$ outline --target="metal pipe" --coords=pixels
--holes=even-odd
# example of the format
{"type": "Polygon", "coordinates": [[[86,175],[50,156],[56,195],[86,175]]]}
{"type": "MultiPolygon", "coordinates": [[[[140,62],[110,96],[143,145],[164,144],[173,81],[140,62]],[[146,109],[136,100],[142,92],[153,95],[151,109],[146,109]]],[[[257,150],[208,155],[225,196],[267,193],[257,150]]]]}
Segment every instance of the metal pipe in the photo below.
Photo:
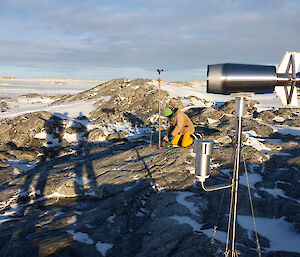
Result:
{"type": "Polygon", "coordinates": [[[159,140],[158,147],[160,150],[161,146],[161,83],[162,79],[160,77],[161,72],[165,71],[162,69],[157,69],[158,75],[159,75],[158,79],[159,85],[159,94],[158,96],[159,100],[158,98],[159,104],[158,103],[159,114],[159,140]]]}
{"type": "Polygon", "coordinates": [[[161,145],[161,81],[159,77],[159,97],[158,95],[159,101],[159,141],[158,146],[160,149],[161,145]]]}
{"type": "Polygon", "coordinates": [[[232,184],[228,185],[224,184],[224,185],[215,186],[205,187],[204,182],[205,181],[200,181],[201,183],[202,189],[207,192],[210,192],[224,189],[231,188],[232,186],[232,184]]]}
{"type": "Polygon", "coordinates": [[[243,114],[244,112],[239,110],[244,110],[245,101],[245,97],[236,97],[236,117],[237,121],[236,140],[237,140],[235,160],[234,169],[233,186],[234,198],[233,215],[232,228],[232,232],[231,251],[232,257],[234,257],[236,253],[235,244],[236,234],[237,212],[238,195],[239,179],[240,157],[241,152],[242,134],[242,120],[243,114]]]}

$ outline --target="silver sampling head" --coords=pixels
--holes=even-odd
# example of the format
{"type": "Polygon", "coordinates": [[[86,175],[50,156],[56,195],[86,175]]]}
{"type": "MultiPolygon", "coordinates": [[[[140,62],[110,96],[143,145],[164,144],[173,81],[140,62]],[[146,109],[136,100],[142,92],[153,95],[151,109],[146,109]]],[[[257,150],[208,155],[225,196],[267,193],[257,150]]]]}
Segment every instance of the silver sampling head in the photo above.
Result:
{"type": "Polygon", "coordinates": [[[213,153],[214,147],[214,141],[212,140],[206,140],[198,139],[194,141],[194,153],[196,153],[195,172],[196,177],[200,182],[204,182],[209,176],[210,170],[210,159],[213,153]]]}
{"type": "Polygon", "coordinates": [[[290,85],[293,81],[296,83],[296,87],[300,85],[300,73],[296,74],[294,78],[293,78],[292,74],[276,74],[276,66],[260,65],[239,64],[230,63],[220,64],[208,65],[207,72],[207,93],[228,94],[242,92],[265,93],[273,93],[275,86],[281,86],[290,85]]]}

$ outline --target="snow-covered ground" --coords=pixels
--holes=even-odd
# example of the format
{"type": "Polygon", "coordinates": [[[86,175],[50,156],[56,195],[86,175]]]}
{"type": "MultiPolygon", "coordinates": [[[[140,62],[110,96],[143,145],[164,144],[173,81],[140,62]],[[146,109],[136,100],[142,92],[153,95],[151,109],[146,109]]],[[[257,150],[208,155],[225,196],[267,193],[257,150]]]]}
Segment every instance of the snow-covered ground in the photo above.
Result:
{"type": "Polygon", "coordinates": [[[74,94],[88,89],[93,87],[101,83],[101,81],[91,80],[62,79],[8,79],[0,78],[0,97],[16,97],[27,94],[31,94],[36,93],[43,96],[56,95],[70,94],[74,94]]]}
{"type": "Polygon", "coordinates": [[[0,79],[0,98],[13,98],[10,100],[5,100],[9,107],[9,111],[0,113],[0,119],[7,118],[12,118],[26,113],[43,110],[43,111],[47,111],[63,118],[66,118],[66,112],[71,119],[79,116],[79,114],[84,115],[88,115],[93,109],[93,105],[94,101],[86,101],[74,102],[66,104],[51,106],[48,105],[55,101],[49,97],[52,96],[74,94],[84,91],[99,85],[102,81],[88,80],[58,79],[0,79]],[[38,94],[37,96],[29,97],[25,97],[29,94],[38,94]]]}
{"type": "MultiPolygon", "coordinates": [[[[181,87],[165,84],[167,83],[162,83],[162,89],[168,92],[173,97],[184,97],[186,101],[193,101],[194,105],[198,102],[199,107],[209,106],[213,104],[219,104],[234,99],[231,95],[212,94],[206,92],[206,84],[204,83],[199,84],[195,84],[191,87],[181,87]],[[190,96],[194,96],[200,99],[202,99],[205,101],[190,100],[186,99],[190,96]]],[[[258,101],[260,103],[258,106],[259,111],[270,108],[275,107],[280,107],[281,105],[275,93],[270,94],[257,94],[253,95],[250,99],[258,101]]]]}

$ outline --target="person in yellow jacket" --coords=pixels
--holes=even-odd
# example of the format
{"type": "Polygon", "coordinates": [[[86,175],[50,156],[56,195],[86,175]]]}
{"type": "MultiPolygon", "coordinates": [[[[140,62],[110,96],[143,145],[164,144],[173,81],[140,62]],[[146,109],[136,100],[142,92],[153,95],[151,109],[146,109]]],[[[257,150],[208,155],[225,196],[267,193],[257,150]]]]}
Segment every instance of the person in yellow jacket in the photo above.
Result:
{"type": "Polygon", "coordinates": [[[165,141],[169,142],[169,139],[171,139],[171,144],[174,145],[180,145],[183,147],[187,147],[193,143],[193,139],[191,136],[195,131],[194,125],[188,116],[180,110],[181,109],[176,108],[172,110],[169,108],[165,108],[163,111],[163,116],[168,117],[169,119],[170,124],[170,128],[167,136],[163,137],[165,141]]]}

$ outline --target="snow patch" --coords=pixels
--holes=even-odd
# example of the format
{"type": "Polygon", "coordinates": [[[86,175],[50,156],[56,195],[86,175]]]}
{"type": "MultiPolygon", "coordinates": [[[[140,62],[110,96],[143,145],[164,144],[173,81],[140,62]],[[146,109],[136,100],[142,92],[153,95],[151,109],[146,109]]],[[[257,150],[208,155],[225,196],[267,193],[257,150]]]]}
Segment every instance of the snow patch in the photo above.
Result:
{"type": "Polygon", "coordinates": [[[283,122],[286,120],[284,118],[279,116],[275,116],[275,118],[273,120],[277,122],[283,122]]]}
{"type": "Polygon", "coordinates": [[[191,202],[186,200],[186,198],[190,196],[194,196],[196,194],[189,192],[178,192],[176,197],[176,201],[180,204],[188,208],[191,214],[195,216],[199,214],[197,213],[198,207],[195,206],[194,203],[191,202]]]}
{"type": "MultiPolygon", "coordinates": [[[[223,243],[226,243],[227,237],[227,233],[222,231],[218,231],[217,229],[215,236],[215,239],[223,243]]],[[[214,229],[204,229],[206,230],[201,230],[204,234],[210,238],[212,238],[214,229]]]]}
{"type": "Polygon", "coordinates": [[[68,225],[69,224],[72,224],[76,222],[77,220],[77,218],[75,217],[70,218],[72,219],[67,220],[68,225]]]}
{"type": "Polygon", "coordinates": [[[84,177],[76,177],[74,180],[76,184],[80,184],[78,185],[82,186],[86,185],[90,183],[90,180],[88,178],[84,177]]]}
{"type": "Polygon", "coordinates": [[[207,118],[209,124],[212,124],[217,122],[220,120],[216,120],[209,118],[207,118]]]}
{"type": "Polygon", "coordinates": [[[57,217],[63,214],[63,212],[62,211],[58,211],[55,213],[55,217],[57,217]]]}
{"type": "Polygon", "coordinates": [[[12,208],[7,211],[6,211],[0,215],[0,225],[5,222],[9,221],[13,221],[18,220],[21,218],[16,218],[12,217],[21,209],[19,208],[12,208]]]}
{"type": "Polygon", "coordinates": [[[172,219],[173,219],[179,223],[180,224],[187,224],[191,226],[194,232],[195,231],[199,231],[202,226],[202,224],[200,224],[189,217],[187,216],[179,216],[175,215],[173,216],[168,217],[172,219]]]}
{"type": "Polygon", "coordinates": [[[92,245],[90,244],[94,244],[94,242],[88,235],[88,234],[80,232],[76,232],[73,230],[67,230],[66,232],[72,235],[73,235],[74,240],[87,244],[92,245]]]}
{"type": "Polygon", "coordinates": [[[113,244],[109,243],[107,243],[97,242],[96,245],[97,252],[98,251],[102,254],[100,255],[106,256],[108,250],[112,248],[113,246],[113,244]]]}
{"type": "Polygon", "coordinates": [[[270,126],[273,128],[274,132],[281,133],[279,134],[287,135],[289,134],[295,136],[300,136],[300,128],[296,127],[292,127],[282,126],[283,127],[275,126],[270,126]]]}
{"type": "Polygon", "coordinates": [[[191,173],[189,174],[195,174],[195,168],[193,167],[187,167],[186,170],[187,170],[191,173]]]}
{"type": "MultiPolygon", "coordinates": [[[[21,170],[25,171],[25,172],[30,170],[34,168],[37,164],[33,164],[30,162],[26,160],[8,160],[5,162],[4,163],[12,167],[20,168],[21,170]]],[[[20,172],[16,170],[18,169],[14,169],[14,175],[19,175],[20,173],[20,172]]]]}
{"type": "MultiPolygon", "coordinates": [[[[255,219],[258,233],[263,236],[267,238],[270,242],[270,247],[266,249],[273,251],[282,251],[295,252],[300,253],[300,234],[296,233],[293,229],[293,224],[286,222],[283,218],[277,219],[273,219],[257,217],[255,219]]],[[[254,231],[253,223],[252,220],[252,216],[248,216],[238,215],[238,223],[244,228],[248,230],[254,231]]]]}
{"type": "MultiPolygon", "coordinates": [[[[264,181],[262,180],[262,176],[260,174],[254,173],[248,173],[248,177],[249,183],[250,188],[255,188],[254,185],[259,182],[260,182],[264,181]]],[[[245,186],[249,186],[247,184],[246,174],[243,174],[243,176],[240,176],[240,178],[239,183],[245,186]]]]}
{"type": "Polygon", "coordinates": [[[133,184],[133,185],[125,187],[123,190],[123,191],[127,192],[125,191],[129,191],[133,188],[138,184],[138,180],[134,183],[133,184]]]}
{"type": "Polygon", "coordinates": [[[76,142],[74,143],[78,143],[78,142],[80,139],[79,133],[75,133],[71,134],[67,133],[64,133],[63,140],[64,138],[67,142],[71,143],[76,142]]]}
{"type": "Polygon", "coordinates": [[[287,196],[282,189],[276,188],[273,189],[269,188],[262,188],[264,187],[260,188],[259,189],[268,193],[274,196],[275,198],[280,197],[285,198],[296,201],[299,203],[300,203],[300,200],[293,198],[287,196]]]}
{"type": "Polygon", "coordinates": [[[109,223],[113,223],[113,221],[116,216],[117,215],[113,215],[107,218],[107,219],[109,223]]]}
{"type": "Polygon", "coordinates": [[[257,150],[263,152],[270,152],[271,150],[271,149],[267,147],[256,138],[252,136],[252,133],[254,132],[250,132],[246,131],[248,132],[243,132],[243,133],[248,135],[247,140],[245,144],[246,145],[252,146],[253,147],[257,150]]]}

